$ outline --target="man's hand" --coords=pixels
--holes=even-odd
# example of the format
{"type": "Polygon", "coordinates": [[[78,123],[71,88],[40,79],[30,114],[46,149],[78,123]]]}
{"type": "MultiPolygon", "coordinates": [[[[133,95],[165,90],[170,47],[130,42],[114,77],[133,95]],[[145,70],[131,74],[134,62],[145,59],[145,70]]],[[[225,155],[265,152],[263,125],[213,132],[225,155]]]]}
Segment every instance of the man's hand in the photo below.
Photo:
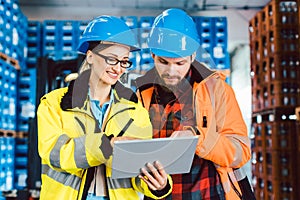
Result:
{"type": "Polygon", "coordinates": [[[151,163],[147,163],[146,168],[147,166],[147,170],[145,167],[141,169],[142,174],[139,175],[139,179],[140,178],[145,181],[150,189],[154,191],[161,190],[165,188],[168,182],[167,175],[162,165],[157,161],[155,161],[153,166],[151,163]]]}
{"type": "Polygon", "coordinates": [[[194,136],[193,132],[190,130],[184,130],[182,131],[174,131],[170,137],[187,137],[194,136]]]}

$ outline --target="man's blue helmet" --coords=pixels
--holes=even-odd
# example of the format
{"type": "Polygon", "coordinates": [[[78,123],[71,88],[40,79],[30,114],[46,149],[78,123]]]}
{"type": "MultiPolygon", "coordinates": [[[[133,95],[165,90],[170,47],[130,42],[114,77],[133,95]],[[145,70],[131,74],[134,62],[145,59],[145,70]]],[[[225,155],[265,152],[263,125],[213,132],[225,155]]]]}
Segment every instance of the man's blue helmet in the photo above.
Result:
{"type": "Polygon", "coordinates": [[[79,40],[79,44],[77,50],[82,53],[86,53],[89,47],[89,42],[92,41],[105,41],[117,43],[126,45],[131,47],[131,50],[136,50],[138,49],[137,42],[136,38],[133,32],[126,24],[123,20],[117,17],[111,16],[102,15],[94,19],[90,22],[89,23],[83,32],[81,37],[79,40]]]}
{"type": "Polygon", "coordinates": [[[180,9],[172,8],[166,10],[161,14],[155,18],[152,28],[149,35],[148,42],[148,46],[153,53],[158,56],[167,57],[174,57],[172,58],[181,57],[185,57],[193,54],[200,46],[200,41],[196,26],[193,20],[187,13],[180,9]]]}

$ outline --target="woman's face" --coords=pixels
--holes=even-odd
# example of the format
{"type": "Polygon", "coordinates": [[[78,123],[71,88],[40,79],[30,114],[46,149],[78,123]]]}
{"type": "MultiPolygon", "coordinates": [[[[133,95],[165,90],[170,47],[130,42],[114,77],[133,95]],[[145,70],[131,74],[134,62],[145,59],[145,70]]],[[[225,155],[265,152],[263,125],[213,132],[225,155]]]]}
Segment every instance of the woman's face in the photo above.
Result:
{"type": "Polygon", "coordinates": [[[130,49],[128,46],[116,44],[112,44],[112,46],[108,46],[110,47],[104,49],[97,52],[88,51],[87,54],[87,60],[88,62],[91,66],[91,76],[92,82],[96,81],[97,82],[99,81],[107,85],[111,85],[115,84],[120,77],[125,71],[126,69],[120,66],[121,63],[119,62],[116,64],[109,64],[105,61],[108,59],[110,60],[121,61],[129,61],[129,53],[130,49]]]}

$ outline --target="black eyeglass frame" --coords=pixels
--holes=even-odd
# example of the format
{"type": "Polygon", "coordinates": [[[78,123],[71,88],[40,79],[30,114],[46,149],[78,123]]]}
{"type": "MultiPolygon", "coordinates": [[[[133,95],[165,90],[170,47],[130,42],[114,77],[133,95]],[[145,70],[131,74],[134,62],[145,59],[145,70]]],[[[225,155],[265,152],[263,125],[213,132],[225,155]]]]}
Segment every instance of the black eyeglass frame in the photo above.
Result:
{"type": "Polygon", "coordinates": [[[131,67],[132,66],[132,62],[128,60],[119,60],[116,58],[110,56],[106,56],[97,52],[92,51],[94,52],[93,53],[100,57],[104,59],[107,64],[112,65],[118,65],[116,64],[120,63],[120,67],[121,67],[126,69],[131,67]],[[128,63],[130,65],[127,67],[122,66],[122,63],[126,63],[124,64],[128,63]]]}

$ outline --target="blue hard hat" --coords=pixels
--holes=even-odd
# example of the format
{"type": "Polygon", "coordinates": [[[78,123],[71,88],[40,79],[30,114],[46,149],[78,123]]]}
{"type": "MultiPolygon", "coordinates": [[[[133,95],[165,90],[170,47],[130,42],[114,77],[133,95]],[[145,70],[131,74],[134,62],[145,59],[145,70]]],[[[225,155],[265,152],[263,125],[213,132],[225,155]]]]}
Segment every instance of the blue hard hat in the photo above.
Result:
{"type": "Polygon", "coordinates": [[[85,54],[87,51],[89,47],[89,42],[92,41],[107,41],[126,45],[131,47],[131,50],[138,50],[137,41],[135,36],[133,32],[127,25],[124,21],[117,17],[112,16],[102,15],[103,16],[99,16],[91,21],[87,26],[83,32],[82,35],[79,40],[79,44],[77,48],[78,51],[85,54]]]}
{"type": "Polygon", "coordinates": [[[164,57],[184,57],[194,54],[200,46],[200,41],[196,26],[193,20],[187,13],[180,9],[172,8],[166,10],[161,14],[156,17],[153,24],[149,35],[148,42],[148,46],[152,52],[156,55],[164,57]]]}

